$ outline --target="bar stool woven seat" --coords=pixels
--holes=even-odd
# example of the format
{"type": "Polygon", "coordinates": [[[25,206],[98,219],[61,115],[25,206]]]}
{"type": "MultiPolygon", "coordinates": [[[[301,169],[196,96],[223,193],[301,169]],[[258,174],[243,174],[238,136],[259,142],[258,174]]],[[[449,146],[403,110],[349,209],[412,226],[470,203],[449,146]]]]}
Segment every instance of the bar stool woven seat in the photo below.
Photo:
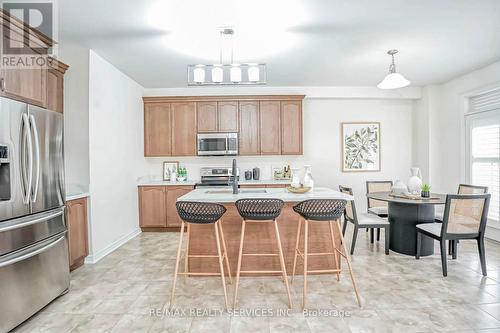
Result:
{"type": "Polygon", "coordinates": [[[181,219],[180,234],[173,280],[170,302],[170,308],[173,308],[177,277],[178,275],[191,276],[197,276],[211,275],[220,276],[223,288],[225,304],[226,309],[228,309],[227,291],[226,287],[225,276],[227,272],[230,284],[232,281],[231,274],[221,219],[227,209],[222,205],[214,203],[199,202],[193,201],[178,201],[176,204],[178,214],[181,219]],[[190,231],[191,227],[200,228],[205,228],[213,226],[217,253],[216,255],[206,254],[190,254],[190,231]],[[220,272],[216,273],[210,272],[189,272],[189,258],[211,258],[218,259],[220,272]],[[184,258],[184,273],[179,271],[185,225],[187,230],[186,247],[184,258]],[[226,265],[227,271],[224,270],[224,261],[226,265]]]}
{"type": "Polygon", "coordinates": [[[304,219],[314,221],[329,221],[336,220],[340,218],[344,212],[346,204],[345,200],[316,199],[309,199],[311,200],[306,200],[299,203],[293,207],[293,210],[303,217],[304,219]]]}
{"type": "Polygon", "coordinates": [[[220,219],[226,211],[226,208],[222,205],[214,203],[196,202],[180,201],[176,203],[176,207],[179,215],[182,220],[189,223],[202,224],[207,224],[214,223],[220,219]]]}
{"type": "Polygon", "coordinates": [[[310,199],[297,203],[292,209],[300,215],[297,227],[295,250],[292,272],[292,284],[296,272],[297,260],[300,257],[303,261],[303,309],[307,308],[307,278],[309,273],[336,273],[338,282],[340,279],[340,257],[343,257],[346,261],[357,301],[359,306],[361,306],[361,302],[352,269],[350,259],[341,230],[339,222],[346,209],[347,201],[342,199],[310,199]],[[309,252],[309,222],[315,222],[320,223],[319,221],[323,221],[322,223],[328,223],[330,231],[330,237],[332,248],[332,252],[309,252]],[[309,256],[332,256],[336,267],[311,270],[308,269],[308,260],[309,256]],[[303,251],[299,248],[302,225],[304,226],[303,247],[303,251]],[[340,247],[337,246],[334,233],[335,228],[340,239],[340,247]]]}
{"type": "Polygon", "coordinates": [[[280,214],[284,203],[281,199],[241,199],[237,200],[235,204],[241,217],[247,220],[273,220],[277,218],[280,214]]]}

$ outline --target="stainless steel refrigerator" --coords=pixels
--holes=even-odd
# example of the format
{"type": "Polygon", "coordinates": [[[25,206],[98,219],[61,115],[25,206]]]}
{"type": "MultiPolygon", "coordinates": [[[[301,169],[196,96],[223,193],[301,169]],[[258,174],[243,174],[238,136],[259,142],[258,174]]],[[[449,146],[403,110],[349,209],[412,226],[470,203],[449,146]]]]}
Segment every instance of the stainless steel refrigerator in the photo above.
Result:
{"type": "Polygon", "coordinates": [[[64,215],[65,202],[63,148],[63,114],[4,98],[0,98],[0,332],[7,332],[27,319],[64,292],[69,288],[69,273],[67,231],[64,215]]]}

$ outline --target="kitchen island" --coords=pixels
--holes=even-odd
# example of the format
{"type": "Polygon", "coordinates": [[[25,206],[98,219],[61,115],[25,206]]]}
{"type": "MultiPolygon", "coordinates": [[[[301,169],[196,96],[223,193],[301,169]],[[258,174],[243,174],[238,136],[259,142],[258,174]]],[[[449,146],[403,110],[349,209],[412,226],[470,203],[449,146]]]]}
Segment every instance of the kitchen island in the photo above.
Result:
{"type": "MultiPolygon", "coordinates": [[[[275,198],[283,200],[285,204],[281,214],[278,218],[278,222],[281,240],[287,272],[291,275],[299,215],[293,211],[293,206],[298,202],[309,199],[332,199],[353,200],[353,197],[328,188],[316,188],[311,192],[303,194],[290,193],[286,188],[262,188],[240,189],[240,193],[234,195],[230,189],[207,189],[200,188],[192,191],[178,198],[178,201],[187,201],[210,202],[223,204],[227,210],[222,219],[223,230],[227,248],[231,271],[234,275],[237,262],[242,220],[234,204],[236,200],[246,198],[275,198]]],[[[247,224],[245,239],[245,253],[277,252],[276,240],[274,236],[273,223],[257,223],[247,224]]],[[[216,255],[216,243],[212,225],[191,225],[189,239],[189,255],[216,255]]],[[[315,222],[310,224],[309,235],[309,252],[332,252],[329,223],[315,222]]],[[[247,270],[257,269],[262,270],[280,270],[278,257],[255,256],[247,256],[242,263],[242,269],[247,270]]],[[[190,257],[189,262],[189,272],[219,272],[219,262],[214,258],[212,262],[204,258],[190,257]]],[[[339,262],[335,262],[333,256],[311,256],[308,260],[309,270],[332,268],[339,268],[339,262]]],[[[336,244],[340,244],[340,238],[338,231],[334,229],[336,244]]],[[[297,272],[303,272],[301,259],[297,265],[297,272]]],[[[302,240],[298,248],[303,248],[302,240]]]]}

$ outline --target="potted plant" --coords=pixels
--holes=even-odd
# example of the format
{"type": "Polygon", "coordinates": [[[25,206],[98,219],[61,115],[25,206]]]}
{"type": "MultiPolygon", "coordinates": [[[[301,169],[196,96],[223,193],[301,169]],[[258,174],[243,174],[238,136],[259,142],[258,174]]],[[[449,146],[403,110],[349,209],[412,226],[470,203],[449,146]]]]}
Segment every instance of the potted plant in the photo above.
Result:
{"type": "Polygon", "coordinates": [[[429,184],[423,184],[421,188],[421,197],[425,198],[429,198],[430,196],[430,188],[431,188],[429,184]]]}

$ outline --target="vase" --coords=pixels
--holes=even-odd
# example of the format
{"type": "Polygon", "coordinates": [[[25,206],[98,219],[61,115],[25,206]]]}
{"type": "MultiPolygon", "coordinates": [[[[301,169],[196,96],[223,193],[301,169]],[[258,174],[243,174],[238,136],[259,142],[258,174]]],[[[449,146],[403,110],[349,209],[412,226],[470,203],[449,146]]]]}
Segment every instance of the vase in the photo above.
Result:
{"type": "Polygon", "coordinates": [[[410,169],[411,175],[412,175],[408,181],[408,189],[410,193],[415,194],[419,194],[422,186],[422,182],[420,170],[418,167],[413,167],[411,168],[410,169]]]}
{"type": "Polygon", "coordinates": [[[292,175],[291,186],[295,188],[299,188],[301,186],[300,181],[299,172],[300,170],[296,168],[292,168],[291,171],[292,175]]]}
{"type": "Polygon", "coordinates": [[[406,185],[400,180],[396,180],[393,185],[392,188],[392,192],[395,194],[406,194],[408,191],[408,189],[406,185]]]}

